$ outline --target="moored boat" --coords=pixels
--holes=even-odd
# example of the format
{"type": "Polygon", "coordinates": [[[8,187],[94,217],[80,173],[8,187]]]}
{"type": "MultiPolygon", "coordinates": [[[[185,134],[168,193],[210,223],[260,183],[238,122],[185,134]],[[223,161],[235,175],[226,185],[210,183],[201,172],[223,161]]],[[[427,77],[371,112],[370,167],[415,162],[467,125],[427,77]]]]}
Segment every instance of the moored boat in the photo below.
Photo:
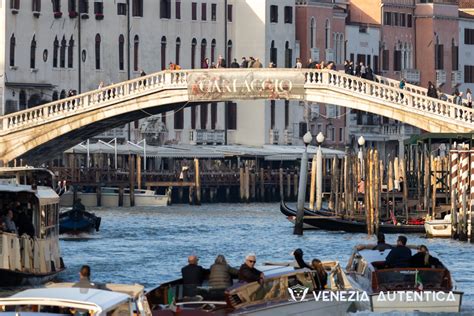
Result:
{"type": "Polygon", "coordinates": [[[425,221],[424,226],[427,238],[428,237],[451,237],[452,231],[451,218],[451,214],[447,214],[443,219],[434,219],[425,221]]]}
{"type": "Polygon", "coordinates": [[[87,212],[82,208],[76,206],[71,209],[67,211],[61,212],[59,216],[60,234],[71,234],[90,233],[95,231],[99,231],[101,221],[101,217],[96,216],[94,213],[87,212]]]}
{"type": "MultiPolygon", "coordinates": [[[[460,312],[463,292],[457,291],[449,270],[441,263],[437,266],[422,268],[417,267],[397,268],[390,268],[386,266],[385,260],[391,249],[381,251],[372,249],[375,245],[368,246],[356,246],[346,268],[348,277],[353,281],[353,285],[369,295],[370,300],[366,306],[373,312],[382,312],[395,311],[410,312],[414,311],[425,312],[460,312]]],[[[430,255],[436,255],[432,251],[430,255]]],[[[411,253],[414,254],[414,248],[411,253]]]]}
{"type": "MultiPolygon", "coordinates": [[[[311,210],[305,207],[304,210],[304,215],[307,216],[333,216],[334,212],[331,211],[326,209],[316,210],[311,210]]],[[[296,211],[290,208],[285,202],[285,201],[281,200],[280,203],[280,212],[286,216],[295,216],[296,212],[296,211]]]]}

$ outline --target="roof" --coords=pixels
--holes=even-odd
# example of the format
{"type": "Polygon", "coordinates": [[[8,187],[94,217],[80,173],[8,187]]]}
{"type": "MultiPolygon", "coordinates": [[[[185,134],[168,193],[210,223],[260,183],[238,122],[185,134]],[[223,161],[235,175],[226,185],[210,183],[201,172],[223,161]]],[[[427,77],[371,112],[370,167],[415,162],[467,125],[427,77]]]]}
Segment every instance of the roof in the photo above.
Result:
{"type": "MultiPolygon", "coordinates": [[[[104,289],[115,292],[122,293],[132,296],[134,298],[138,297],[138,296],[144,292],[144,286],[137,284],[127,285],[129,284],[118,284],[108,283],[104,285],[104,289]]],[[[45,285],[48,288],[71,288],[73,287],[75,283],[71,282],[55,283],[52,282],[45,285]]]]}
{"type": "Polygon", "coordinates": [[[35,289],[31,289],[20,292],[8,298],[0,298],[0,305],[13,305],[24,304],[28,305],[41,304],[47,304],[57,306],[67,306],[79,308],[92,309],[99,311],[106,311],[114,307],[130,300],[130,296],[126,294],[103,290],[79,288],[39,288],[35,289]]]}
{"type": "Polygon", "coordinates": [[[30,185],[6,184],[4,182],[0,182],[0,192],[7,192],[16,193],[25,192],[33,194],[39,199],[40,205],[59,203],[59,197],[54,190],[49,187],[43,186],[37,186],[37,190],[33,190],[30,185]]]}

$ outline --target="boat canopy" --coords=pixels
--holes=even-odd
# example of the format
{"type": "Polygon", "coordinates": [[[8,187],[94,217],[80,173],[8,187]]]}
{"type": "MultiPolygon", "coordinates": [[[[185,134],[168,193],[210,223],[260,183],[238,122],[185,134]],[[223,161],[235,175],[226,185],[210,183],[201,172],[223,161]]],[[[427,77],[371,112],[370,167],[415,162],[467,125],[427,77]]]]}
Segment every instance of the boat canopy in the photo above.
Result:
{"type": "Polygon", "coordinates": [[[34,194],[38,199],[40,205],[59,204],[59,197],[54,190],[49,187],[42,186],[38,186],[36,190],[35,190],[29,185],[4,184],[0,183],[0,192],[22,193],[22,192],[34,194]]]}
{"type": "MultiPolygon", "coordinates": [[[[103,285],[103,289],[115,292],[122,293],[129,295],[134,298],[136,298],[140,295],[144,293],[144,286],[139,284],[120,284],[108,283],[103,285]]],[[[75,283],[71,282],[56,283],[52,282],[45,285],[48,288],[73,288],[75,283]]]]}

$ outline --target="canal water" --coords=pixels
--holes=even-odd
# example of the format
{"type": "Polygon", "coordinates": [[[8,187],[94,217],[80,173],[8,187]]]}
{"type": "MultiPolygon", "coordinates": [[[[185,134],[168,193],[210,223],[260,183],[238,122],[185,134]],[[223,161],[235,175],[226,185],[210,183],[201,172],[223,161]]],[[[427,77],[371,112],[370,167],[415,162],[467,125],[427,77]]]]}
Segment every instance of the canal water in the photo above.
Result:
{"type": "MultiPolygon", "coordinates": [[[[69,240],[61,240],[61,251],[68,270],[60,275],[61,281],[74,281],[78,279],[78,271],[81,265],[88,264],[92,269],[92,280],[99,282],[140,283],[150,288],[163,282],[180,277],[180,268],[187,264],[187,255],[196,254],[200,259],[199,264],[209,268],[218,254],[224,254],[231,265],[240,266],[248,252],[256,252],[257,262],[272,261],[292,261],[291,252],[297,248],[303,248],[307,262],[314,257],[323,260],[338,260],[345,267],[354,244],[372,242],[363,234],[352,234],[340,232],[306,231],[302,237],[292,235],[293,227],[279,211],[279,204],[209,204],[201,206],[177,205],[160,208],[138,208],[94,209],[95,214],[102,217],[101,231],[87,239],[69,240]]],[[[474,245],[446,239],[426,239],[418,235],[408,235],[409,243],[424,244],[437,253],[445,264],[451,269],[459,289],[465,292],[463,303],[463,315],[474,315],[474,273],[473,269],[474,245]]],[[[386,235],[387,242],[394,243],[397,235],[386,235]]]]}

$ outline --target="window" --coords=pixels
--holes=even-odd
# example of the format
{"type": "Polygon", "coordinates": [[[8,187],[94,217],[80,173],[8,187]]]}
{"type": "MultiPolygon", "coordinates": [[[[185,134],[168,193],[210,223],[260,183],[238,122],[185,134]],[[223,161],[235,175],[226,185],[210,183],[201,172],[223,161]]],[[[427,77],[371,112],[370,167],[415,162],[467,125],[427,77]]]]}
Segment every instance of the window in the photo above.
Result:
{"type": "Polygon", "coordinates": [[[292,24],[293,20],[293,8],[290,6],[285,6],[284,9],[284,23],[292,24]]]}
{"type": "Polygon", "coordinates": [[[275,100],[271,100],[270,103],[270,129],[272,129],[272,131],[275,127],[275,100]]]}
{"type": "Polygon", "coordinates": [[[119,70],[124,70],[124,36],[121,34],[119,37],[119,70]]]}
{"type": "Polygon", "coordinates": [[[58,66],[58,56],[59,46],[59,42],[57,38],[56,36],[53,45],[53,68],[57,68],[58,66]]]}
{"type": "Polygon", "coordinates": [[[127,9],[126,3],[117,3],[117,15],[126,15],[127,9]]]}
{"type": "Polygon", "coordinates": [[[11,7],[11,9],[14,9],[19,10],[20,6],[20,0],[12,0],[10,1],[11,7]]]}
{"type": "Polygon", "coordinates": [[[33,0],[32,3],[32,11],[35,12],[40,12],[41,10],[41,0],[33,0]]]}
{"type": "Polygon", "coordinates": [[[407,14],[407,27],[411,28],[412,26],[412,14],[407,14]]]}
{"type": "Polygon", "coordinates": [[[196,106],[192,106],[191,109],[191,129],[194,130],[196,129],[196,106]]]}
{"type": "Polygon", "coordinates": [[[79,0],[79,13],[86,13],[86,15],[89,11],[89,4],[88,0],[79,0]]]}
{"type": "Polygon", "coordinates": [[[61,12],[61,9],[60,0],[52,0],[53,13],[60,12],[61,12]]]}
{"type": "Polygon", "coordinates": [[[390,12],[384,12],[384,23],[382,24],[387,25],[392,25],[392,13],[390,12]]]}
{"type": "Polygon", "coordinates": [[[387,71],[389,70],[389,50],[383,50],[383,54],[382,59],[383,59],[382,63],[382,70],[387,71]]]}
{"type": "Polygon", "coordinates": [[[216,129],[217,117],[217,103],[213,102],[212,104],[211,102],[211,129],[214,130],[216,129]]]}
{"type": "Polygon", "coordinates": [[[177,130],[182,130],[184,127],[184,110],[182,109],[178,110],[175,110],[174,115],[174,129],[177,130]]]}
{"type": "Polygon", "coordinates": [[[270,22],[273,23],[277,23],[278,21],[278,6],[274,5],[271,5],[270,8],[270,22]]]}
{"type": "Polygon", "coordinates": [[[133,66],[134,71],[138,71],[139,69],[139,36],[137,35],[135,35],[134,40],[134,68],[133,66]]]}
{"type": "Polygon", "coordinates": [[[191,46],[191,68],[194,69],[195,67],[196,52],[197,40],[194,38],[193,38],[191,46]]]}
{"type": "Polygon", "coordinates": [[[465,65],[464,68],[464,82],[467,83],[474,83],[474,66],[470,65],[465,65]]]}
{"type": "Polygon", "coordinates": [[[133,0],[132,16],[137,17],[143,17],[143,0],[133,0]]]}
{"type": "Polygon", "coordinates": [[[435,47],[435,69],[438,70],[443,70],[444,68],[444,45],[438,44],[436,44],[435,47]]]}
{"type": "Polygon", "coordinates": [[[211,59],[210,57],[211,65],[214,61],[215,63],[215,53],[216,45],[216,41],[214,38],[211,42],[211,59]]]}
{"type": "Polygon", "coordinates": [[[161,120],[165,127],[166,127],[166,120],[167,116],[166,113],[167,112],[161,114],[161,120]]]}
{"type": "Polygon", "coordinates": [[[288,40],[287,42],[286,40],[285,47],[285,68],[292,68],[292,49],[290,49],[288,40]]]}
{"type": "Polygon", "coordinates": [[[316,33],[316,25],[314,17],[312,17],[310,23],[310,48],[314,48],[315,47],[316,37],[315,39],[316,33]]]}
{"type": "Polygon", "coordinates": [[[104,11],[103,13],[103,2],[96,2],[98,1],[94,2],[94,14],[99,15],[103,15],[104,11]]]}
{"type": "Polygon", "coordinates": [[[178,66],[180,62],[180,53],[181,39],[178,37],[176,40],[176,45],[175,58],[175,62],[178,66]]]}
{"type": "Polygon", "coordinates": [[[160,0],[160,18],[165,19],[170,19],[171,17],[171,0],[160,0]]]}
{"type": "Polygon", "coordinates": [[[272,62],[275,66],[276,68],[277,62],[277,48],[275,46],[275,42],[276,41],[272,40],[270,50],[270,62],[272,62]]]}
{"type": "Polygon", "coordinates": [[[398,26],[399,24],[399,13],[395,12],[393,14],[393,24],[394,26],[398,26]]]}
{"type": "Polygon", "coordinates": [[[287,100],[285,100],[285,112],[284,117],[285,115],[284,119],[285,129],[288,129],[289,125],[289,101],[287,100]]]}
{"type": "Polygon", "coordinates": [[[200,128],[202,129],[206,129],[207,127],[207,121],[208,111],[207,104],[201,104],[200,107],[200,128]]]}
{"type": "Polygon", "coordinates": [[[176,0],[175,7],[175,18],[177,19],[181,19],[181,2],[180,0],[176,0]]]}
{"type": "Polygon", "coordinates": [[[195,2],[193,2],[191,3],[192,7],[192,20],[197,20],[197,3],[195,2]]]}
{"type": "Polygon", "coordinates": [[[395,49],[394,52],[394,71],[399,71],[401,70],[402,58],[402,51],[395,49]]]}
{"type": "Polygon", "coordinates": [[[95,39],[95,67],[96,69],[100,69],[101,67],[101,38],[100,34],[96,34],[95,39]]]}
{"type": "Polygon", "coordinates": [[[228,22],[232,22],[233,18],[232,14],[233,10],[233,6],[230,4],[228,4],[227,9],[227,20],[228,22]]]}
{"type": "MultiPolygon", "coordinates": [[[[203,39],[201,42],[201,65],[204,60],[205,60],[206,56],[207,47],[207,43],[206,39],[203,39]]],[[[207,66],[210,67],[210,65],[207,66]]]]}
{"type": "Polygon", "coordinates": [[[453,38],[452,43],[452,70],[454,71],[458,71],[459,69],[459,46],[458,48],[453,38]]]}
{"type": "Polygon", "coordinates": [[[76,0],[69,0],[68,3],[68,12],[72,13],[75,12],[76,12],[76,0]]]}
{"type": "Polygon", "coordinates": [[[213,3],[211,5],[211,21],[216,21],[217,13],[217,4],[213,3]]]}
{"type": "Polygon", "coordinates": [[[31,42],[30,49],[30,68],[33,69],[37,67],[35,67],[36,55],[36,48],[37,42],[36,44],[35,36],[33,36],[33,38],[31,42]]]}
{"type": "Polygon", "coordinates": [[[72,35],[69,41],[68,50],[68,68],[73,68],[73,58],[74,40],[72,35]]]}
{"type": "Polygon", "coordinates": [[[306,132],[308,131],[307,125],[308,124],[304,122],[300,122],[299,125],[299,137],[303,137],[306,132]]]}
{"type": "Polygon", "coordinates": [[[330,48],[330,23],[328,19],[326,20],[325,29],[325,48],[328,49],[330,48]]]}
{"type": "Polygon", "coordinates": [[[15,52],[16,40],[14,35],[13,33],[10,39],[10,65],[11,67],[15,66],[15,52]]]}
{"type": "Polygon", "coordinates": [[[60,68],[65,68],[66,64],[66,54],[67,42],[64,36],[63,37],[61,42],[60,53],[60,68]]]}
{"type": "Polygon", "coordinates": [[[379,56],[375,55],[373,57],[373,69],[375,74],[378,74],[379,72],[379,56]]]}
{"type": "Polygon", "coordinates": [[[166,55],[167,39],[164,35],[161,39],[161,69],[164,70],[166,69],[166,55]]]}
{"type": "Polygon", "coordinates": [[[339,142],[343,142],[343,137],[344,133],[343,132],[343,128],[339,128],[339,142]]]}
{"type": "Polygon", "coordinates": [[[466,45],[474,45],[474,29],[466,29],[468,28],[464,29],[464,41],[466,45]]]}
{"type": "Polygon", "coordinates": [[[405,27],[406,27],[406,14],[401,13],[400,16],[400,26],[405,27]]]}
{"type": "Polygon", "coordinates": [[[206,21],[207,19],[207,7],[206,3],[202,3],[201,6],[201,17],[202,21],[206,21]]]}
{"type": "Polygon", "coordinates": [[[227,56],[228,60],[224,61],[228,64],[225,66],[228,66],[229,65],[231,60],[232,60],[232,45],[233,45],[231,40],[229,40],[227,44],[227,56]]]}
{"type": "Polygon", "coordinates": [[[27,107],[27,101],[26,92],[23,90],[21,90],[19,94],[19,110],[25,110],[27,107]]]}
{"type": "Polygon", "coordinates": [[[226,105],[228,105],[228,109],[227,114],[228,114],[227,119],[227,126],[228,130],[236,130],[237,128],[237,104],[234,102],[230,102],[226,105]]]}

